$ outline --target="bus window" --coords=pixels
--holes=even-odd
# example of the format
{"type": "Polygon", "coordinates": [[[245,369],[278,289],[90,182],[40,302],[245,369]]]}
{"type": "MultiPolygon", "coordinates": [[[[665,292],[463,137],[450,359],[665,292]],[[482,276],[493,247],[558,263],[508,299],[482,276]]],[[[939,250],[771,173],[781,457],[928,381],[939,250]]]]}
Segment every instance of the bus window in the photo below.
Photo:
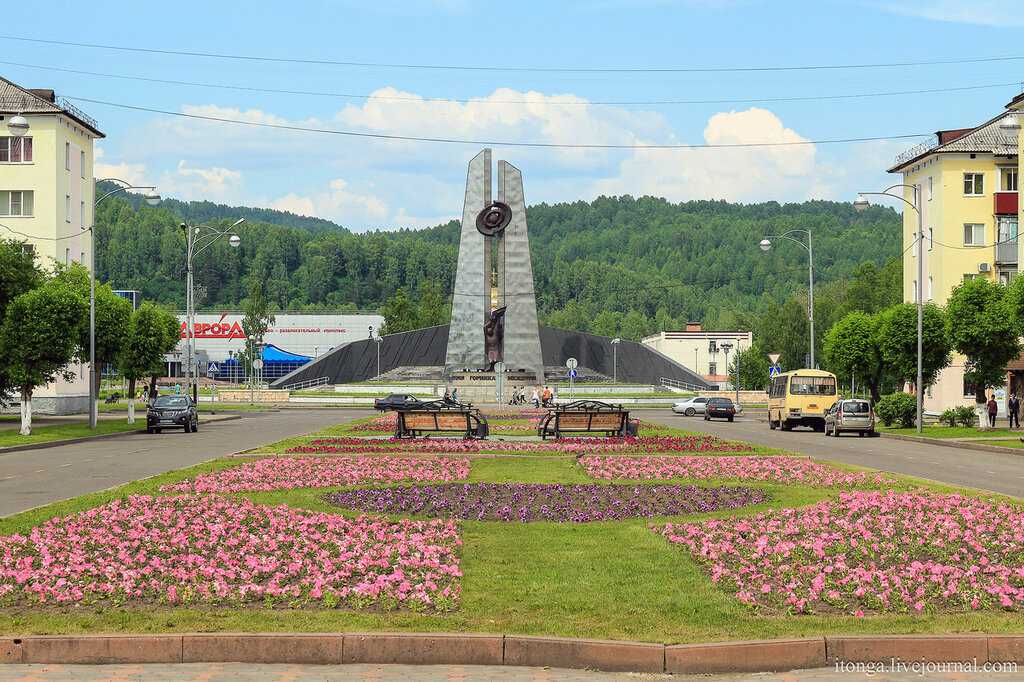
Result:
{"type": "Polygon", "coordinates": [[[790,384],[790,395],[797,395],[813,396],[817,395],[826,396],[836,395],[836,381],[834,377],[810,377],[797,375],[792,377],[790,384]]]}
{"type": "Polygon", "coordinates": [[[781,398],[785,396],[786,389],[787,377],[783,376],[778,376],[774,378],[771,386],[770,395],[771,398],[781,398]]]}

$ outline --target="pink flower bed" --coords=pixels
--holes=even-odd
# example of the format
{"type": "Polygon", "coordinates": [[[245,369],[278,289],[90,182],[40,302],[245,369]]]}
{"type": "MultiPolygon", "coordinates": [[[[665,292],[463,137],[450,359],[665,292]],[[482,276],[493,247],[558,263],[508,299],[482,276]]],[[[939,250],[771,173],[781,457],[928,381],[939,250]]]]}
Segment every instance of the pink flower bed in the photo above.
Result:
{"type": "Polygon", "coordinates": [[[883,474],[844,471],[803,458],[782,456],[658,457],[608,457],[586,456],[579,459],[589,476],[602,479],[645,480],[659,480],[679,478],[698,479],[718,479],[725,478],[767,481],[781,483],[801,483],[819,486],[856,486],[884,484],[887,480],[883,474]]]}
{"type": "Polygon", "coordinates": [[[469,474],[469,463],[467,459],[444,458],[421,459],[394,457],[350,458],[282,458],[260,459],[218,471],[198,475],[195,479],[162,486],[160,490],[169,492],[225,493],[249,491],[267,491],[303,488],[323,488],[354,485],[364,483],[411,481],[419,482],[454,481],[465,479],[469,474]]]}
{"type": "Polygon", "coordinates": [[[748,444],[727,442],[712,436],[694,435],[683,437],[646,437],[606,438],[602,437],[568,438],[543,442],[533,441],[519,441],[469,440],[438,438],[370,440],[352,437],[338,437],[314,439],[308,444],[287,449],[288,453],[328,454],[341,453],[388,453],[403,452],[448,453],[512,452],[553,454],[633,453],[680,452],[748,452],[752,449],[748,444]]]}
{"type": "Polygon", "coordinates": [[[135,496],[67,517],[53,519],[24,535],[0,536],[0,605],[142,601],[175,604],[235,604],[255,602],[294,606],[336,606],[448,610],[455,607],[460,593],[457,527],[453,521],[392,521],[371,517],[351,519],[336,515],[257,505],[248,501],[206,496],[149,497],[135,496]]]}
{"type": "Polygon", "coordinates": [[[888,492],[843,492],[838,501],[825,501],[807,508],[775,510],[749,517],[666,525],[661,533],[671,542],[683,544],[710,569],[711,580],[734,591],[745,604],[803,613],[819,610],[841,610],[863,616],[864,611],[889,612],[960,611],[992,608],[1018,611],[1024,602],[1024,509],[959,495],[888,492]]]}

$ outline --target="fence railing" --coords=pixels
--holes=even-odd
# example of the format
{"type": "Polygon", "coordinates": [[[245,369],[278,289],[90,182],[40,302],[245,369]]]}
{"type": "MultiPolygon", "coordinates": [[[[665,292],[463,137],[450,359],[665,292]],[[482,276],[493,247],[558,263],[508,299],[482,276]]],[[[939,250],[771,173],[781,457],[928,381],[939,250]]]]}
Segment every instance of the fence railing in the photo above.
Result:
{"type": "Polygon", "coordinates": [[[685,390],[690,391],[697,391],[708,390],[703,386],[698,386],[698,385],[680,381],[669,378],[663,377],[659,379],[660,384],[665,387],[685,390]]]}
{"type": "Polygon", "coordinates": [[[311,388],[328,385],[330,384],[329,378],[325,376],[322,376],[317,378],[283,386],[282,388],[286,390],[299,390],[311,388]]]}

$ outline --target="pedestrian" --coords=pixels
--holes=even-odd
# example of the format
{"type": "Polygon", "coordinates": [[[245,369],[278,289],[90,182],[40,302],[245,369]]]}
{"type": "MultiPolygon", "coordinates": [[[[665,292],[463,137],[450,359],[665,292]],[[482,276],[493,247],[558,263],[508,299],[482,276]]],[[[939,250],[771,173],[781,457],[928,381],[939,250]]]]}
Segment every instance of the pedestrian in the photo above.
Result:
{"type": "Polygon", "coordinates": [[[453,388],[451,392],[451,402],[456,403],[458,403],[458,399],[457,388],[453,388]]]}
{"type": "Polygon", "coordinates": [[[997,412],[998,414],[998,404],[993,395],[989,400],[987,404],[988,418],[990,427],[995,427],[997,412]]]}
{"type": "Polygon", "coordinates": [[[536,386],[532,389],[531,401],[536,409],[540,407],[540,400],[538,390],[536,386]]]}
{"type": "Polygon", "coordinates": [[[451,395],[447,387],[446,386],[443,396],[443,403],[447,403],[451,401],[451,395]]]}
{"type": "Polygon", "coordinates": [[[550,387],[545,386],[542,396],[542,403],[544,407],[549,407],[551,402],[552,394],[550,387]]]}
{"type": "Polygon", "coordinates": [[[1020,428],[1019,416],[1020,406],[1020,399],[1017,397],[1015,392],[1012,392],[1008,404],[1008,408],[1010,428],[1020,428]]]}

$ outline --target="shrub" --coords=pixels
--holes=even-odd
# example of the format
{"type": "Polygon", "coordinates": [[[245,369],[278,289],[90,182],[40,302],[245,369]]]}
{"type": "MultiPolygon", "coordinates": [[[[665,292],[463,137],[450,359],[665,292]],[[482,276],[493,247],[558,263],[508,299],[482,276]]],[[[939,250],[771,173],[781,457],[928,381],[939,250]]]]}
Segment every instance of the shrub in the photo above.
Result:
{"type": "Polygon", "coordinates": [[[939,422],[946,424],[950,427],[955,427],[958,422],[958,414],[954,408],[948,408],[943,411],[939,417],[939,422]]]}
{"type": "Polygon", "coordinates": [[[965,427],[974,427],[977,423],[977,414],[973,406],[964,405],[954,408],[955,411],[957,423],[965,427]]]}
{"type": "Polygon", "coordinates": [[[914,397],[906,393],[898,392],[881,397],[875,407],[875,411],[878,417],[886,427],[896,424],[903,428],[910,428],[915,425],[916,417],[916,402],[914,397]]]}

